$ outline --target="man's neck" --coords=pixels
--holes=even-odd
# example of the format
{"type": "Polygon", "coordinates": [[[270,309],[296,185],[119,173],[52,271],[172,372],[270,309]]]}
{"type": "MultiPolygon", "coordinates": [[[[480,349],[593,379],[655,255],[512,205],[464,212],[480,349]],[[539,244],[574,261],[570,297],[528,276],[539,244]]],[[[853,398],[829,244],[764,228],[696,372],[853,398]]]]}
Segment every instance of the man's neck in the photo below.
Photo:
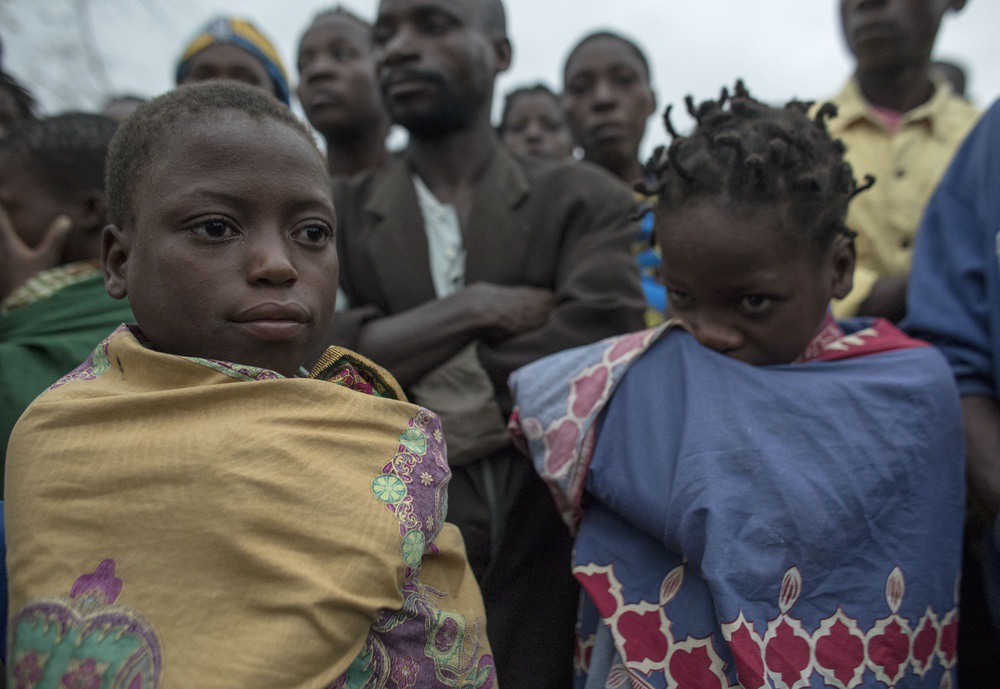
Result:
{"type": "Polygon", "coordinates": [[[926,62],[905,67],[864,72],[858,70],[856,77],[862,94],[868,102],[876,106],[902,113],[912,110],[929,101],[934,93],[934,87],[930,75],[930,63],[926,62]]]}
{"type": "Polygon", "coordinates": [[[385,142],[387,131],[387,126],[379,126],[366,129],[362,135],[343,137],[326,137],[328,168],[332,176],[351,176],[365,170],[381,168],[385,164],[387,157],[385,142]]]}
{"type": "Polygon", "coordinates": [[[489,162],[497,145],[496,133],[485,118],[464,130],[457,131],[440,138],[419,140],[411,137],[407,150],[413,168],[436,198],[443,203],[456,203],[469,197],[474,184],[489,162]]]}

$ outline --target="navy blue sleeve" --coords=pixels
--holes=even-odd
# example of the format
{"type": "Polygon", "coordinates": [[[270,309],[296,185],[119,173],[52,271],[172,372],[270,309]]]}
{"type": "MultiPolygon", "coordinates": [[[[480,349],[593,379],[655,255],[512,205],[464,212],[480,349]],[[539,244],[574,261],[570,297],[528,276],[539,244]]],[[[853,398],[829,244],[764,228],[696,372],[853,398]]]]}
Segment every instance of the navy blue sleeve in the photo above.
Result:
{"type": "Polygon", "coordinates": [[[1000,317],[1000,280],[996,237],[1000,220],[1000,104],[998,100],[983,117],[958,150],[949,168],[928,204],[917,237],[907,297],[907,315],[902,327],[913,336],[929,341],[940,349],[950,364],[962,395],[997,395],[996,373],[1000,335],[995,329],[1000,317]]]}

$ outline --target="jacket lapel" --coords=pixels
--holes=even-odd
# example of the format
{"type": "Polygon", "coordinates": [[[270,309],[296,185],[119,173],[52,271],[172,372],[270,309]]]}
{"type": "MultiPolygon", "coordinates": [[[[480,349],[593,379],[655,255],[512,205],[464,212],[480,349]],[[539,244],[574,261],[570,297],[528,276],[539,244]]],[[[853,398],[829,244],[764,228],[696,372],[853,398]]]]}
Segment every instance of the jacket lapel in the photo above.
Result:
{"type": "Polygon", "coordinates": [[[410,168],[404,157],[389,163],[381,183],[376,185],[365,208],[369,226],[365,247],[390,311],[396,313],[437,298],[430,272],[429,254],[423,220],[412,181],[410,168]]]}
{"type": "Polygon", "coordinates": [[[468,227],[463,228],[463,241],[466,252],[466,285],[481,281],[507,285],[518,284],[523,278],[523,262],[530,235],[530,229],[515,211],[529,193],[529,185],[521,168],[507,150],[497,144],[492,160],[475,186],[468,227]]]}

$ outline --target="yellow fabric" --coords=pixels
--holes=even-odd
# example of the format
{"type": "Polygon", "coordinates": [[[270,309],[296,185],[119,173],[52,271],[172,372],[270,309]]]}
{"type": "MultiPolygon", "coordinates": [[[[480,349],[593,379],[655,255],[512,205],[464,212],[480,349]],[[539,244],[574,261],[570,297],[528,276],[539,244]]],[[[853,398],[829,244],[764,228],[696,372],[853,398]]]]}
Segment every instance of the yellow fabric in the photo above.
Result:
{"type": "Polygon", "coordinates": [[[842,140],[847,148],[845,159],[852,165],[856,179],[862,180],[867,173],[877,178],[875,186],[859,195],[851,202],[846,225],[857,233],[857,261],[853,289],[846,299],[833,303],[834,314],[840,318],[853,316],[879,277],[905,274],[909,271],[915,235],[925,206],[958,146],[979,117],[981,111],[954,94],[944,80],[935,81],[935,93],[928,102],[904,114],[900,128],[893,133],[885,127],[861,93],[857,82],[853,77],[832,101],[838,108],[838,116],[828,122],[831,135],[842,140]]]}
{"type": "Polygon", "coordinates": [[[34,401],[12,434],[7,458],[6,517],[12,627],[10,672],[39,663],[26,655],[45,640],[30,640],[51,600],[79,624],[101,613],[117,620],[130,619],[154,637],[162,665],[154,684],[152,651],[146,653],[143,687],[245,687],[322,688],[351,668],[357,677],[365,671],[358,652],[392,654],[391,624],[376,635],[373,625],[400,610],[452,617],[464,635],[449,662],[491,667],[481,598],[453,526],[442,531],[449,474],[437,419],[427,411],[405,402],[382,399],[321,380],[286,379],[272,372],[181,358],[146,349],[123,327],[95,352],[88,364],[34,401]],[[111,571],[123,584],[115,601],[78,593],[111,571]],[[402,478],[408,497],[393,503],[376,497],[376,481],[402,478]]]}

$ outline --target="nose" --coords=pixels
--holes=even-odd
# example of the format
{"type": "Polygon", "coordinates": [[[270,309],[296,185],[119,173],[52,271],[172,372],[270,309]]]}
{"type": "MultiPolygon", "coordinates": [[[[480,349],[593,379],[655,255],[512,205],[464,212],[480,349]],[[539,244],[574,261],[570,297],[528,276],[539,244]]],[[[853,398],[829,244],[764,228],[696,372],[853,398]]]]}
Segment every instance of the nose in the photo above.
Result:
{"type": "Polygon", "coordinates": [[[384,66],[393,66],[414,61],[419,57],[418,45],[412,28],[404,24],[398,27],[381,45],[376,47],[375,58],[377,68],[384,66]]]}
{"type": "Polygon", "coordinates": [[[544,134],[544,129],[539,121],[530,121],[525,130],[525,138],[527,142],[536,143],[542,141],[544,134]]]}
{"type": "Polygon", "coordinates": [[[297,281],[298,273],[291,255],[292,247],[281,231],[269,231],[263,237],[261,232],[248,237],[245,241],[246,279],[250,284],[260,286],[289,286],[297,281]]]}
{"type": "Polygon", "coordinates": [[[607,79],[598,79],[594,88],[594,98],[592,103],[594,110],[606,110],[613,109],[617,103],[615,90],[607,79]]]}
{"type": "Polygon", "coordinates": [[[739,330],[716,317],[703,315],[693,319],[689,318],[688,321],[698,342],[704,346],[723,354],[728,354],[737,350],[744,345],[744,339],[739,330]]]}
{"type": "Polygon", "coordinates": [[[300,70],[300,80],[306,83],[310,83],[321,80],[325,80],[333,78],[337,76],[337,72],[335,68],[335,61],[329,56],[325,54],[318,54],[300,70]]]}

